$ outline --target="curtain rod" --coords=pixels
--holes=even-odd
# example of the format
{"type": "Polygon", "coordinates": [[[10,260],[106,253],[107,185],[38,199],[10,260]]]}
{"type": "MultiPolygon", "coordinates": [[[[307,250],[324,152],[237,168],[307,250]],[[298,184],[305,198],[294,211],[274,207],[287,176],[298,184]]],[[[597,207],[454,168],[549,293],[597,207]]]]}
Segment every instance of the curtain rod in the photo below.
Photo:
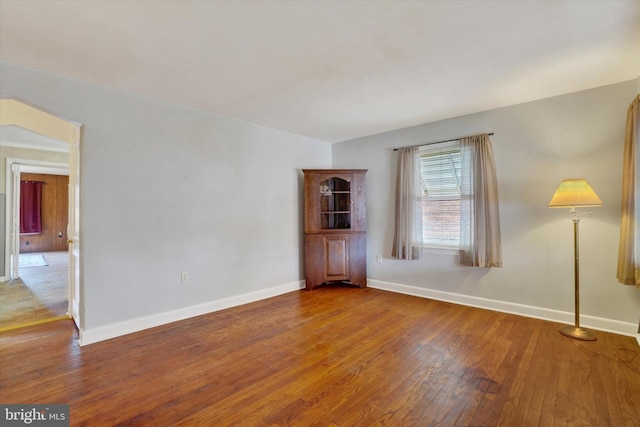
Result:
{"type": "MultiPolygon", "coordinates": [[[[457,141],[465,137],[459,137],[461,138],[457,138],[446,140],[440,141],[427,143],[415,146],[418,147],[432,145],[449,142],[457,141]]],[[[493,136],[495,134],[492,132],[486,134],[489,136],[493,136]]],[[[394,148],[393,151],[397,151],[401,148],[394,148]]],[[[402,147],[405,148],[409,148],[407,147],[402,147]]],[[[481,135],[483,134],[478,134],[481,135]]],[[[473,135],[476,136],[478,135],[473,135]]]]}

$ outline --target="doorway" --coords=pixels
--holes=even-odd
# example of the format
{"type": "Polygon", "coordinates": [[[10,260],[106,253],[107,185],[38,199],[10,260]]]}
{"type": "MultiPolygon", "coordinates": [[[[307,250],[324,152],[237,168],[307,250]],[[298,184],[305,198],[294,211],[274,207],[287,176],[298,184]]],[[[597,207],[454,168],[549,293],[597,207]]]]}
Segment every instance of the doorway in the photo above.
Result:
{"type": "MultiPolygon", "coordinates": [[[[25,202],[34,198],[37,194],[30,194],[29,188],[38,188],[37,195],[38,202],[31,205],[21,203],[21,209],[30,208],[34,211],[30,217],[34,230],[25,230],[24,218],[20,218],[20,235],[18,263],[18,271],[12,274],[13,280],[0,282],[0,331],[56,320],[69,318],[68,261],[67,225],[68,221],[68,188],[69,174],[68,163],[58,165],[51,163],[47,166],[33,165],[33,160],[23,159],[20,163],[18,180],[21,184],[20,195],[14,194],[13,199],[25,202]]],[[[61,159],[68,156],[68,152],[53,153],[42,150],[61,159]]],[[[15,163],[15,159],[8,159],[9,164],[15,163]]]]}
{"type": "MultiPolygon", "coordinates": [[[[67,259],[67,305],[64,317],[73,319],[79,330],[83,328],[83,292],[81,280],[80,215],[80,157],[81,125],[77,123],[57,116],[19,100],[12,99],[0,99],[0,129],[3,141],[6,135],[16,132],[27,132],[31,137],[44,138],[47,144],[63,144],[68,154],[68,163],[61,164],[40,159],[12,157],[8,155],[17,152],[15,148],[5,148],[4,141],[2,162],[5,167],[5,198],[4,220],[0,230],[5,237],[5,244],[2,249],[3,255],[0,259],[0,279],[8,282],[18,280],[20,275],[21,241],[19,218],[20,210],[20,177],[22,172],[32,172],[37,168],[46,169],[66,169],[68,176],[68,221],[63,234],[68,244],[67,259]]],[[[27,152],[35,153],[34,147],[27,144],[27,152]]]]}

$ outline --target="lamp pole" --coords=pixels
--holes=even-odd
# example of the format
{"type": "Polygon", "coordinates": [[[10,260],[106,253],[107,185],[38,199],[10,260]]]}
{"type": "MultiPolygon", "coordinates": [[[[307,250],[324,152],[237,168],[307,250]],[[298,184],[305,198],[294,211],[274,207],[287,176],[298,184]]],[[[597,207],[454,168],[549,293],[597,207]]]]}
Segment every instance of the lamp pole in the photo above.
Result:
{"type": "Polygon", "coordinates": [[[573,227],[574,233],[574,287],[575,309],[575,319],[574,326],[567,325],[560,328],[560,333],[566,336],[580,340],[591,341],[597,340],[596,336],[592,331],[580,327],[580,313],[579,272],[579,223],[582,216],[590,216],[591,212],[579,212],[573,206],[570,211],[574,225],[573,227]]]}

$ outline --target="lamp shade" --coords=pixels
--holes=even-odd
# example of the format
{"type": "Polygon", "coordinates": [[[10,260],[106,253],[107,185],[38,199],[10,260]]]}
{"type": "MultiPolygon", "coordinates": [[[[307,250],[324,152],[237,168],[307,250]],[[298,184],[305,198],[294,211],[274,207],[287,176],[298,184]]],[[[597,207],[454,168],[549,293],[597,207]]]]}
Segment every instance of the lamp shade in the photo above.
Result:
{"type": "Polygon", "coordinates": [[[549,203],[548,207],[555,208],[562,208],[582,206],[601,206],[604,204],[585,179],[568,179],[562,181],[556,191],[549,203]]]}

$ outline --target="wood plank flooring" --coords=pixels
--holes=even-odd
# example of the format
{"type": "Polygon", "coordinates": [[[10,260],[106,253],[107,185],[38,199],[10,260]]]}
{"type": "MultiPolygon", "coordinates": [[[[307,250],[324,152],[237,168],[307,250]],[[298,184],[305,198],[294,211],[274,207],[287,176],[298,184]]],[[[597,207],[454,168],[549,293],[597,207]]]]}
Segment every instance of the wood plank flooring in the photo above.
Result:
{"type": "Polygon", "coordinates": [[[310,291],[299,291],[79,348],[72,321],[63,321],[0,333],[0,403],[69,403],[72,425],[85,426],[553,426],[640,426],[640,348],[634,338],[599,332],[597,342],[576,341],[558,334],[559,324],[376,290],[330,287],[310,291]]]}
{"type": "Polygon", "coordinates": [[[38,253],[43,255],[48,265],[40,267],[19,268],[20,279],[8,282],[0,282],[0,329],[19,327],[23,325],[61,317],[66,315],[68,308],[68,252],[46,252],[38,253]]]}

